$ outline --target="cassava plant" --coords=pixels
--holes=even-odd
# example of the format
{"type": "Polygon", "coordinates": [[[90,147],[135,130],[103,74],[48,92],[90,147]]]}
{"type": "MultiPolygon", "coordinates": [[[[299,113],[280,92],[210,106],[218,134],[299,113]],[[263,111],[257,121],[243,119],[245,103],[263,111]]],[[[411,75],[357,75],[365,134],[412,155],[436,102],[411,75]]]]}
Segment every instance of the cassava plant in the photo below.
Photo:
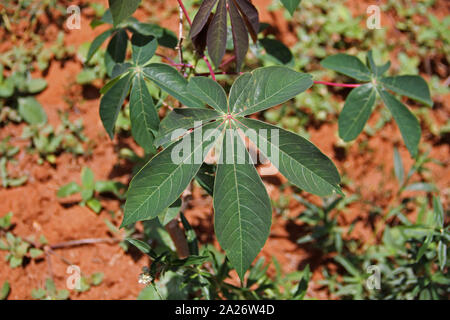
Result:
{"type": "MultiPolygon", "coordinates": [[[[160,149],[148,163],[143,166],[130,183],[125,206],[122,227],[141,221],[157,218],[182,197],[194,178],[213,196],[215,233],[231,264],[236,270],[241,280],[268,238],[271,226],[272,210],[269,195],[255,167],[258,156],[261,162],[270,161],[288,181],[302,190],[321,196],[336,194],[343,196],[340,185],[340,176],[333,162],[308,140],[291,132],[255,119],[255,114],[283,103],[304,92],[316,83],[354,88],[348,98],[339,120],[339,134],[345,141],[353,140],[362,130],[373,108],[377,91],[399,125],[410,154],[416,156],[420,137],[420,127],[417,119],[389,90],[420,101],[428,105],[432,104],[426,83],[419,76],[382,77],[390,65],[376,66],[369,51],[367,67],[355,57],[339,55],[324,59],[322,65],[364,82],[364,84],[341,84],[313,80],[312,76],[281,66],[270,66],[238,73],[228,92],[216,80],[215,73],[228,74],[220,70],[226,63],[222,62],[228,48],[235,53],[228,61],[234,61],[238,72],[244,64],[248,46],[248,32],[256,43],[260,20],[257,10],[249,0],[204,0],[192,22],[182,1],[178,0],[180,11],[190,26],[191,47],[207,65],[209,73],[196,72],[197,64],[190,64],[183,60],[183,20],[180,18],[180,31],[177,48],[179,58],[178,62],[165,58],[169,63],[150,62],[162,40],[155,35],[130,26],[130,22],[139,25],[131,16],[138,7],[141,0],[110,0],[109,19],[115,27],[95,40],[90,51],[91,55],[109,35],[114,34],[108,50],[120,36],[120,58],[111,69],[111,81],[105,85],[100,105],[100,117],[109,136],[113,139],[115,124],[122,107],[129,94],[130,115],[132,135],[147,153],[160,149]],[[184,107],[172,108],[161,121],[148,85],[157,87],[177,100],[184,107]],[[125,61],[128,34],[126,30],[131,31],[131,61],[125,61]],[[227,41],[227,11],[230,18],[232,42],[227,41]],[[204,163],[208,154],[214,154],[217,160],[204,163]]],[[[292,13],[300,1],[282,1],[292,13]]]]}

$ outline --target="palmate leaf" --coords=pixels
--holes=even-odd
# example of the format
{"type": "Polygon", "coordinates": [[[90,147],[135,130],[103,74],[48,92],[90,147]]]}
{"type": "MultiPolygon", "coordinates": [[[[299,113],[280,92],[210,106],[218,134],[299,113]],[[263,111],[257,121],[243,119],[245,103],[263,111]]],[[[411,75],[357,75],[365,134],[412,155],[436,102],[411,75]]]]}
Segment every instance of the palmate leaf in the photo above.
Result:
{"type": "Polygon", "coordinates": [[[237,134],[237,130],[229,130],[222,142],[222,150],[216,150],[221,157],[216,166],[202,164],[207,152],[219,136],[224,136],[220,129],[213,132],[209,130],[228,126],[230,121],[244,131],[266,157],[294,184],[307,191],[323,196],[336,192],[341,193],[339,186],[340,177],[333,163],[312,144],[304,138],[282,129],[243,116],[281,103],[295,96],[313,84],[311,77],[284,67],[270,67],[255,70],[238,78],[232,87],[229,100],[230,112],[236,120],[225,118],[227,100],[222,88],[205,78],[192,78],[190,83],[181,89],[192,97],[217,109],[197,108],[175,109],[161,122],[157,142],[167,147],[153,158],[133,179],[129,189],[122,226],[141,220],[152,219],[163,213],[180,195],[194,177],[209,193],[214,195],[215,227],[218,240],[241,279],[268,238],[272,214],[269,197],[265,188],[253,165],[243,142],[237,134]],[[175,131],[176,129],[195,129],[188,135],[185,130],[175,131]],[[272,84],[267,82],[267,76],[277,83],[272,84]],[[171,139],[181,139],[167,146],[171,139]],[[255,134],[246,132],[248,128],[255,130],[255,134]],[[195,140],[204,131],[203,139],[195,140]],[[174,155],[178,156],[178,161],[174,161],[174,155]],[[279,157],[280,161],[275,161],[275,156],[279,157]],[[203,121],[201,126],[196,121],[203,121]],[[243,111],[238,115],[234,114],[243,111]]]}
{"type": "Polygon", "coordinates": [[[245,118],[238,118],[242,124],[241,128],[245,133],[247,128],[255,130],[256,135],[249,134],[248,137],[258,148],[279,170],[291,183],[308,192],[321,196],[327,196],[335,192],[342,194],[339,185],[340,181],[340,177],[338,172],[332,161],[327,157],[316,147],[311,142],[300,136],[275,126],[256,120],[245,118]]]}
{"type": "Polygon", "coordinates": [[[238,78],[233,85],[230,92],[229,105],[232,112],[238,113],[242,116],[248,115],[282,103],[305,91],[313,85],[312,77],[308,74],[300,73],[285,67],[274,66],[270,67],[265,67],[256,69],[250,73],[245,73],[238,78]]]}
{"type": "Polygon", "coordinates": [[[149,152],[152,148],[154,137],[159,128],[159,117],[154,105],[153,100],[148,89],[145,81],[143,78],[142,74],[136,74],[134,78],[130,95],[130,117],[132,134],[136,142],[143,147],[146,152],[149,152]]]}
{"type": "Polygon", "coordinates": [[[196,130],[189,135],[190,140],[182,139],[172,144],[149,161],[136,175],[131,182],[127,196],[122,227],[142,220],[148,220],[153,219],[175,202],[194,177],[202,164],[203,158],[197,162],[195,158],[200,154],[202,158],[209,150],[213,146],[214,140],[210,139],[218,132],[208,129],[217,129],[221,123],[216,122],[206,125],[202,128],[205,134],[199,143],[195,138],[196,130]],[[178,162],[173,161],[173,156],[172,152],[179,154],[178,150],[187,144],[185,151],[184,149],[178,162]]]}
{"type": "Polygon", "coordinates": [[[231,263],[236,270],[242,282],[245,272],[262,248],[269,235],[272,213],[270,201],[267,191],[250,159],[249,155],[240,137],[234,134],[235,130],[228,130],[223,140],[221,161],[218,165],[214,188],[214,208],[215,216],[214,223],[216,235],[220,244],[225,251],[231,263]]]}
{"type": "Polygon", "coordinates": [[[352,90],[347,98],[343,109],[339,116],[339,136],[345,141],[350,141],[355,139],[360,134],[369,118],[376,100],[376,91],[371,83],[363,85],[352,90]]]}

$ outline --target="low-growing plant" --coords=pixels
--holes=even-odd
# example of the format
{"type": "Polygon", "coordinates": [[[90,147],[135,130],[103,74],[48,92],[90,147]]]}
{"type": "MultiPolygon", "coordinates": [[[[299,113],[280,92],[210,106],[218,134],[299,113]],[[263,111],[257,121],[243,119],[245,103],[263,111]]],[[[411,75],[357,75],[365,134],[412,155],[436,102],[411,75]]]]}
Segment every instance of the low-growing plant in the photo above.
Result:
{"type": "Polygon", "coordinates": [[[18,236],[14,236],[12,232],[7,232],[5,237],[0,238],[0,250],[4,250],[9,252],[6,256],[6,260],[9,264],[11,268],[16,268],[22,265],[25,257],[34,259],[42,257],[44,252],[40,249],[36,248],[30,243],[18,236]]]}
{"type": "Polygon", "coordinates": [[[24,127],[22,135],[22,139],[29,139],[31,143],[29,148],[31,152],[37,152],[40,158],[39,162],[42,163],[44,160],[54,164],[56,160],[56,156],[62,152],[68,152],[78,156],[86,154],[86,150],[82,143],[89,143],[89,139],[83,133],[84,128],[82,122],[82,118],[72,123],[68,118],[67,113],[60,113],[61,124],[56,129],[51,125],[46,125],[42,124],[38,125],[32,125],[24,127]]]}
{"type": "Polygon", "coordinates": [[[32,290],[31,295],[33,299],[40,300],[66,300],[69,298],[70,294],[68,290],[64,289],[57,289],[53,280],[49,278],[50,279],[46,279],[44,288],[37,288],[32,290]]]}
{"type": "Polygon", "coordinates": [[[87,205],[90,209],[96,213],[99,213],[102,209],[101,202],[96,198],[96,194],[106,193],[110,193],[120,199],[123,198],[125,186],[119,182],[111,181],[96,181],[92,170],[88,167],[84,167],[81,172],[81,185],[75,182],[71,182],[59,188],[57,195],[60,198],[64,198],[75,194],[80,193],[81,197],[80,205],[84,206],[87,205]]]}
{"type": "MultiPolygon", "coordinates": [[[[100,116],[107,134],[112,138],[120,111],[128,95],[132,136],[148,153],[157,148],[163,148],[134,176],[127,193],[122,227],[141,221],[157,218],[176,202],[194,178],[213,196],[215,234],[230,263],[243,283],[245,273],[263,246],[269,235],[272,217],[271,203],[265,187],[256,169],[258,154],[246,149],[246,142],[259,150],[259,162],[270,161],[290,183],[303,190],[323,197],[343,193],[340,186],[341,178],[333,162],[308,140],[291,132],[255,119],[255,114],[286,102],[317,84],[353,88],[339,117],[339,135],[345,142],[355,139],[363,129],[372,111],[378,94],[391,112],[399,127],[408,150],[413,157],[417,156],[421,130],[417,118],[390,91],[415,99],[429,106],[433,105],[426,82],[420,76],[383,76],[391,64],[376,65],[369,50],[366,66],[356,57],[340,54],[325,58],[320,64],[325,67],[342,73],[364,83],[344,84],[314,80],[311,75],[295,71],[285,66],[269,66],[242,73],[236,78],[227,92],[216,79],[216,73],[207,56],[219,70],[222,66],[222,60],[227,50],[234,52],[236,70],[240,70],[248,49],[248,32],[256,42],[259,29],[258,10],[247,0],[233,0],[203,1],[194,19],[190,20],[182,1],[178,1],[180,9],[191,27],[189,36],[197,56],[194,64],[186,63],[183,58],[182,37],[178,43],[179,63],[167,58],[168,64],[150,62],[160,42],[154,34],[139,31],[134,20],[129,18],[139,5],[139,0],[130,1],[125,6],[118,1],[109,0],[110,9],[104,17],[115,26],[94,40],[90,50],[91,56],[106,38],[114,34],[107,51],[120,44],[118,59],[105,58],[112,79],[101,91],[100,116]],[[148,81],[174,98],[187,108],[175,108],[160,121],[154,99],[147,86],[148,81]],[[203,160],[212,149],[217,160],[205,181],[203,160]],[[126,29],[132,32],[131,42],[132,52],[130,62],[125,61],[128,36],[126,29]],[[209,74],[195,72],[199,57],[208,65],[209,74]],[[231,21],[232,39],[227,43],[227,5],[231,21]]],[[[174,259],[166,256],[152,256],[161,263],[174,264],[174,259]]],[[[286,5],[291,15],[299,2],[295,1],[286,5]]]]}
{"type": "Polygon", "coordinates": [[[10,293],[11,287],[10,289],[10,285],[8,281],[5,281],[3,284],[1,289],[0,290],[0,300],[6,300],[8,297],[10,293]]]}

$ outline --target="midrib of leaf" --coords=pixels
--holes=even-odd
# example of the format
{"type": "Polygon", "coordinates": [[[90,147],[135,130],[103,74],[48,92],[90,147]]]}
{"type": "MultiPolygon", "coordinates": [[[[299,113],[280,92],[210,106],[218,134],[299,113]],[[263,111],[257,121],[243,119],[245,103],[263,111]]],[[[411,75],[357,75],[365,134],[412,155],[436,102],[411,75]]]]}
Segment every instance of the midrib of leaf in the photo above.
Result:
{"type": "MultiPolygon", "coordinates": [[[[248,111],[249,109],[253,109],[257,108],[258,105],[260,105],[270,99],[277,94],[287,88],[289,88],[296,85],[297,83],[305,79],[306,79],[306,77],[302,77],[302,78],[297,80],[290,85],[281,88],[277,91],[273,93],[273,94],[269,96],[264,98],[265,99],[252,106],[247,108],[245,112],[244,110],[241,115],[241,116],[245,116],[253,113],[257,111],[250,111],[250,114],[248,111]]],[[[267,84],[270,84],[267,81],[264,90],[264,92],[266,92],[267,84]]]]}
{"type": "MultiPolygon", "coordinates": [[[[355,119],[359,120],[360,117],[366,107],[372,96],[372,95],[376,94],[376,93],[375,89],[372,89],[370,95],[363,99],[364,102],[365,100],[363,107],[359,109],[359,112],[358,112],[356,117],[355,117],[351,119],[355,119]]],[[[347,129],[345,134],[347,135],[354,127],[358,122],[358,121],[353,121],[349,128],[347,129]]]]}
{"type": "MultiPolygon", "coordinates": [[[[314,176],[319,178],[322,181],[329,185],[334,189],[335,189],[337,193],[340,193],[340,190],[335,186],[331,184],[323,178],[315,173],[313,171],[306,167],[301,163],[288,154],[282,151],[279,147],[272,143],[267,139],[265,139],[265,137],[258,134],[258,137],[262,138],[264,140],[271,145],[275,146],[280,152],[281,153],[286,156],[291,160],[295,161],[297,163],[310,174],[314,175],[314,176]]],[[[294,173],[296,171],[291,168],[291,169],[294,173]]],[[[304,178],[307,183],[307,180],[305,176],[304,177],[304,178]]],[[[266,155],[265,156],[270,159],[271,158],[266,155]]],[[[304,173],[302,170],[302,174],[304,175],[304,173]]],[[[317,183],[316,186],[317,188],[317,183]]]]}
{"type": "MultiPolygon", "coordinates": [[[[167,181],[177,172],[181,169],[184,164],[184,160],[185,160],[193,155],[198,149],[203,147],[203,144],[198,144],[183,160],[177,165],[176,169],[171,172],[163,181],[159,186],[155,188],[153,192],[150,193],[134,211],[128,214],[129,215],[133,215],[139,210],[140,210],[143,205],[154,195],[156,191],[160,192],[161,187],[166,184],[167,181]]],[[[203,140],[208,140],[214,133],[212,130],[211,135],[210,135],[205,139],[203,140]]],[[[140,169],[136,176],[146,167],[144,165],[144,167],[140,169]]],[[[173,143],[177,143],[179,141],[177,141],[173,143]]]]}

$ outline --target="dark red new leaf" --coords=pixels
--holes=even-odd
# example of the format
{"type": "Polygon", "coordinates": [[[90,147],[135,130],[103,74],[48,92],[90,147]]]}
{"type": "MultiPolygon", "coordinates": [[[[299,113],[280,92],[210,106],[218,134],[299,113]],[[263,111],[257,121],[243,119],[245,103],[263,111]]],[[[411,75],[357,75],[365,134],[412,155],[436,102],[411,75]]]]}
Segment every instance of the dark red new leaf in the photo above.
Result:
{"type": "Polygon", "coordinates": [[[249,46],[248,33],[246,28],[245,23],[238,10],[233,0],[228,0],[229,8],[228,7],[231,23],[234,48],[236,59],[236,70],[239,71],[242,64],[244,60],[249,46]]]}
{"type": "Polygon", "coordinates": [[[246,24],[248,30],[252,38],[255,43],[257,42],[257,35],[259,31],[259,16],[258,12],[256,8],[250,1],[246,0],[232,0],[239,10],[243,17],[246,24]]]}
{"type": "Polygon", "coordinates": [[[199,56],[203,56],[207,43],[207,35],[210,24],[214,15],[211,12],[208,20],[204,26],[201,30],[196,36],[192,37],[192,42],[194,46],[196,52],[199,56]]]}
{"type": "Polygon", "coordinates": [[[227,17],[226,0],[220,0],[218,5],[214,16],[208,29],[207,36],[207,44],[209,56],[216,67],[220,65],[222,59],[225,54],[226,49],[227,33],[227,17]]]}
{"type": "Polygon", "coordinates": [[[190,36],[192,39],[198,35],[204,28],[207,22],[211,12],[214,6],[217,2],[217,0],[204,0],[201,5],[194,19],[191,27],[190,36]]]}

